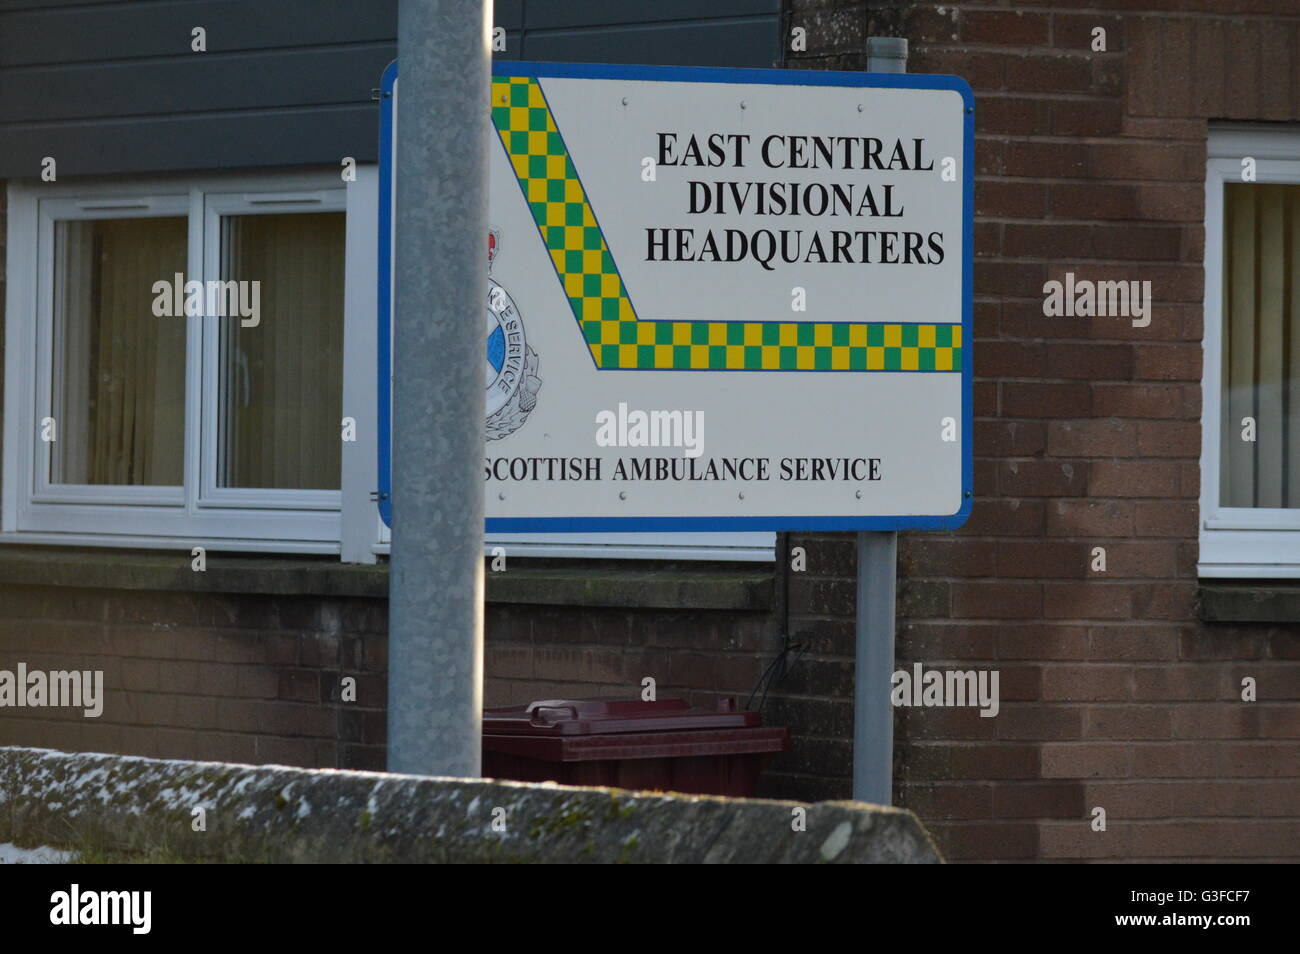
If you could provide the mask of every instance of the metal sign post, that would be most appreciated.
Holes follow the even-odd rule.
[[[895,661],[897,535],[895,531],[857,533],[857,565],[855,659],[853,799],[878,804],[892,805],[893,711],[890,699]],[[867,40],[867,72],[905,73],[908,45],[906,38],[872,37]]]

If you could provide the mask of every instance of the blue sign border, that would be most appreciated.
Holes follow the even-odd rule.
[[[926,74],[887,74],[799,70],[640,66],[505,61],[492,63],[493,75],[551,78],[573,78],[938,90],[959,92],[964,104],[962,179],[963,198],[962,327],[962,502],[959,511],[949,515],[841,516],[486,518],[486,532],[784,531],[956,529],[969,518],[973,496],[973,293],[974,96],[968,83],[958,76]],[[391,451],[391,236],[394,86],[399,71],[396,60],[386,68],[381,83],[379,163],[378,308],[378,433],[379,511],[386,525],[392,527]]]

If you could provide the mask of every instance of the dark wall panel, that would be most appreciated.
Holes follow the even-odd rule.
[[[88,64],[64,68],[44,67],[19,71],[0,86],[0,115],[21,124],[48,118],[50,104],[57,104],[61,120],[86,120],[282,108],[366,102],[395,49],[387,43],[329,49],[281,49],[225,55]],[[97,91],[93,97],[82,94],[87,88]]]
[[[509,31],[523,30],[523,12],[524,0],[496,0],[494,7],[494,25],[499,26]]]
[[[148,3],[110,3],[73,11],[45,6],[40,9],[8,13],[0,6],[0,69],[12,66],[80,63],[164,57],[174,57],[183,61],[241,51],[307,47],[343,42],[394,42],[397,0],[263,0],[251,4],[245,0],[198,0],[194,2]],[[196,54],[191,51],[191,29],[202,26],[206,30],[207,54]]]
[[[650,2],[612,2],[608,0],[526,0],[526,29],[579,28],[677,21],[703,21],[756,16],[776,17],[780,13],[781,0],[654,0]],[[775,34],[769,42],[775,42]]]
[[[751,19],[697,23],[674,23],[575,30],[525,32],[522,58],[526,60],[726,67],[771,67],[779,53],[774,39],[777,28],[771,21]]]
[[[344,155],[368,162],[377,159],[378,110],[370,95],[395,53],[397,0],[0,0],[0,178],[37,176],[44,156],[56,157],[60,178],[92,174],[140,173],[305,164],[337,164]],[[780,0],[547,0],[496,0],[496,24],[507,30],[507,51],[499,58],[723,66],[770,66],[778,54]],[[197,25],[207,30],[207,53],[190,51],[190,31]]]
[[[6,173],[0,168],[0,177],[38,177],[41,155],[57,157],[59,178],[80,174],[105,175],[328,164],[338,167],[344,155],[373,162],[377,153],[377,122],[371,104],[309,109],[267,110],[222,116],[219,135],[213,135],[214,118],[207,114],[44,127],[37,130],[26,126],[0,135],[1,148],[17,155],[34,157],[29,165]]]

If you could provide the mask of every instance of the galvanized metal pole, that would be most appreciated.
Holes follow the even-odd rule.
[[[476,778],[481,773],[481,745],[484,503],[481,464],[484,447],[484,315],[487,280],[487,167],[489,140],[490,6],[485,0],[400,0],[398,20],[399,86],[397,97],[393,458],[388,701],[388,770],[396,772]]]
[[[890,700],[892,675],[895,664],[895,616],[897,537],[895,532],[858,532],[857,537],[857,601],[855,667],[853,797],[857,800],[887,805],[892,803],[893,712]],[[905,38],[871,37],[867,40],[867,72],[905,73],[908,44]]]
[[[853,796],[856,800],[887,805],[892,803],[893,712],[890,700],[895,644],[895,602],[897,534],[893,532],[858,532],[857,537],[857,616],[856,623]]]

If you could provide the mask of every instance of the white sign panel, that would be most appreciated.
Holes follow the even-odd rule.
[[[971,291],[973,99],[964,80],[943,76],[495,63],[491,95],[490,234],[483,239],[490,266],[484,317],[488,426],[484,478],[489,531],[852,529],[946,528],[965,521],[971,494]],[[391,243],[392,104],[385,100],[381,244]],[[381,362],[388,358],[389,288],[381,288]],[[381,249],[381,280],[391,281],[391,247]],[[386,368],[381,368],[381,400],[389,393]],[[384,85],[396,93],[395,68]]]

